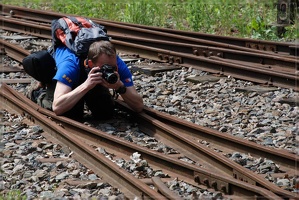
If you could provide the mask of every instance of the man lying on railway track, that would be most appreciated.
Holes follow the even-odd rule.
[[[114,99],[109,90],[112,89],[116,92],[116,95],[120,95],[130,108],[137,112],[141,112],[144,106],[142,98],[137,92],[134,86],[131,73],[127,66],[116,53],[116,50],[113,44],[109,41],[102,40],[92,43],[89,49],[87,58],[84,62],[85,69],[80,63],[80,59],[65,46],[58,47],[55,52],[55,59],[57,70],[52,83],[47,85],[47,91],[41,90],[36,90],[31,93],[31,99],[36,102],[41,106],[48,109],[53,110],[56,115],[63,115],[76,120],[81,120],[83,116],[84,104],[85,103],[96,119],[107,119],[113,117],[114,105]]]

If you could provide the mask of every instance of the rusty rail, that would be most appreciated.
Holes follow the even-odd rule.
[[[250,153],[250,155],[258,157],[264,157],[271,160],[280,165],[285,167],[294,168],[295,166],[299,166],[299,156],[288,151],[287,150],[270,148],[239,138],[233,136],[228,134],[225,134],[219,131],[192,123],[170,115],[165,113],[163,113],[147,107],[145,107],[144,112],[150,116],[160,121],[177,130],[185,137],[192,137],[198,140],[203,140],[217,145],[217,147],[225,147],[230,150],[233,146],[235,151],[242,152]],[[125,106],[121,100],[117,102]]]
[[[207,147],[196,142],[200,139],[207,139],[208,142],[215,142],[219,144],[218,147],[225,146],[229,149],[233,148],[239,150],[242,152],[253,152],[253,155],[262,156],[273,159],[284,166],[289,169],[290,174],[296,175],[296,167],[299,163],[299,157],[287,151],[270,149],[257,144],[236,138],[219,132],[214,130],[181,120],[175,117],[172,117],[164,113],[147,108],[146,107],[144,113],[136,114],[135,120],[140,123],[140,129],[158,138],[166,144],[174,147],[182,152],[189,152],[185,155],[193,160],[198,160],[203,158],[216,167],[216,166],[235,178],[252,184],[261,186],[283,196],[295,198],[293,197],[297,196],[290,192],[284,190],[274,185],[255,173],[238,165],[234,162],[213,151],[214,150]],[[118,103],[123,106],[129,109],[125,103],[119,100]],[[294,169],[294,173],[290,171]]]
[[[130,199],[138,198],[145,199],[151,198],[154,199],[166,199],[164,196],[153,190],[149,188],[146,184],[139,180],[134,178],[133,176],[113,163],[103,155],[98,153],[97,151],[81,140],[73,134],[49,118],[39,113],[35,106],[32,107],[25,104],[26,99],[21,100],[12,95],[11,90],[6,84],[2,84],[1,89],[1,101],[2,107],[9,106],[14,109],[27,116],[36,123],[42,126],[44,129],[46,131],[55,137],[65,145],[66,145],[76,153],[76,158],[82,163],[84,163],[90,168],[97,174],[112,185],[116,186]]]
[[[274,65],[274,70],[269,70],[269,67],[265,67],[265,66],[244,64],[244,63],[235,61],[232,63],[222,60],[214,56],[210,57],[204,57],[198,56],[191,54],[183,53],[141,45],[121,41],[113,39],[112,41],[116,46],[118,50],[130,53],[134,53],[138,52],[141,57],[149,58],[150,59],[188,67],[192,67],[196,68],[213,73],[217,73],[223,75],[229,75],[237,78],[251,81],[263,84],[273,85],[275,86],[291,88],[297,91],[299,90],[297,82],[298,82],[298,76],[293,68],[293,73],[289,71],[278,71]],[[6,22],[6,18],[3,23],[6,28],[10,29],[5,26],[12,27],[11,29],[16,29],[22,30],[21,27],[26,26],[25,30],[31,30],[29,24],[24,22],[17,21],[10,19]],[[38,31],[34,29],[32,34],[36,36],[42,37],[46,37],[50,38],[50,27],[42,26],[39,28],[48,32],[45,36],[43,31]],[[38,27],[36,24],[34,27]],[[13,27],[18,26],[19,28]]]
[[[13,94],[15,101],[19,100],[26,103],[28,107],[41,113],[49,117],[58,122],[64,129],[72,132],[72,134],[81,139],[79,140],[85,141],[89,144],[101,143],[97,145],[105,146],[105,149],[110,147],[114,152],[116,147],[118,147],[119,151],[126,154],[130,154],[136,151],[141,152],[144,158],[149,161],[149,163],[163,169],[176,177],[180,177],[184,180],[193,180],[199,184],[204,184],[231,195],[235,193],[245,192],[243,195],[250,193],[254,195],[262,196],[266,198],[279,198],[279,197],[260,187],[238,180],[232,178],[218,172],[214,172],[214,170],[207,170],[196,167],[191,164],[186,163],[170,156],[170,157],[160,153],[154,153],[153,151],[114,137],[107,134],[103,134],[97,130],[74,121],[67,118],[57,116],[53,113],[38,106],[21,95],[4,85],[3,87],[11,93]],[[278,189],[273,186],[274,190],[280,194],[279,196],[291,197],[294,195],[289,192]],[[9,98],[5,96],[6,99]]]
[[[294,55],[294,48],[291,48],[296,45],[292,42],[276,42],[250,39],[231,37],[200,33],[198,32],[182,31],[164,28],[133,24],[128,23],[118,22],[107,20],[91,18],[94,21],[106,26],[110,30],[116,30],[121,27],[122,31],[127,33],[126,30],[131,31],[135,31],[138,35],[142,34],[149,32],[150,34],[154,33],[156,39],[157,39],[165,34],[179,35],[183,37],[189,38],[193,38],[198,40],[202,40],[203,42],[214,41],[214,44],[228,45],[232,48],[239,49],[243,49],[246,51],[251,51],[250,49],[256,52],[268,51],[268,53],[283,53],[284,56],[290,53]],[[34,21],[39,21],[49,23],[54,19],[58,18],[66,14],[64,14],[47,11],[38,10],[15,6],[0,4],[1,11],[2,15],[25,18]],[[171,41],[166,38],[161,38],[163,40]],[[69,14],[67,15],[73,16],[77,16]],[[176,40],[172,42],[179,42]]]
[[[125,31],[127,26],[118,26],[117,28],[113,27],[108,28],[108,34],[114,39],[134,44],[138,44],[166,50],[192,54],[205,57],[216,56],[223,58],[258,63],[266,67],[269,67],[266,65],[276,65],[289,68],[294,70],[295,64],[297,60],[294,56],[290,56],[275,54],[268,54],[263,51],[255,51],[251,52],[251,48],[237,49],[229,45],[226,45],[222,43],[216,43],[213,41],[201,42],[188,37],[179,39],[181,35],[168,34],[163,34],[164,38],[159,39],[153,35],[157,34],[152,31],[145,35],[142,31],[139,35],[137,30]],[[41,37],[51,38],[51,29],[46,27],[47,24],[36,22],[29,23],[25,21],[18,21],[20,18],[8,18],[2,17],[3,24],[6,30],[18,32],[17,24],[21,25],[24,27],[23,31],[30,34]],[[50,22],[48,24],[49,27]]]
[[[14,44],[12,44],[2,39],[0,39],[0,44],[1,48],[3,48],[7,56],[19,62],[22,62],[22,59],[31,53],[21,47]]]

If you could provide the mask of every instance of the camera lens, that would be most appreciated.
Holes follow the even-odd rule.
[[[113,84],[117,82],[118,78],[116,74],[114,73],[107,73],[105,78],[108,83]]]

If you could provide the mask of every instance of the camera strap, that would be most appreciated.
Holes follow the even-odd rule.
[[[116,91],[116,90],[113,89],[113,95],[112,96],[114,100],[117,100],[119,95]]]

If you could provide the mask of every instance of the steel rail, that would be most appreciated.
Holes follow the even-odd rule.
[[[157,48],[179,52],[186,53],[190,53],[195,55],[209,57],[215,55],[224,58],[238,60],[248,61],[262,64],[263,65],[275,65],[286,66],[294,70],[297,60],[295,57],[291,57],[281,56],[276,54],[272,55],[235,50],[223,48],[205,46],[201,45],[197,45],[192,43],[187,43],[159,40],[151,38],[150,39],[137,36],[132,36],[125,34],[127,33],[120,34],[120,31],[117,32],[109,30],[108,34],[114,39],[135,44],[140,44]],[[21,22],[17,21],[13,18],[4,18],[2,19],[5,29],[12,31],[19,31],[15,24],[23,25],[25,32],[33,35],[41,37],[46,37],[47,39],[51,39],[51,28],[42,27],[46,25],[35,22],[29,24],[25,21]]]
[[[156,39],[159,39],[169,41],[178,42],[179,38],[191,38],[193,42],[199,41],[213,45],[219,46],[248,51],[258,52],[263,53],[281,52],[294,54],[297,53],[295,43],[289,42],[277,42],[258,40],[214,35],[195,32],[174,30],[170,29],[148,26],[126,23],[110,21],[111,20],[101,20],[94,18],[89,18],[94,21],[103,25],[109,30],[114,30],[120,33],[119,28],[121,28],[122,32],[134,32],[138,35],[145,35],[146,33],[150,33],[149,38],[153,38],[152,34],[154,33]],[[41,21],[50,23],[54,19],[67,15],[72,16],[76,16],[76,15],[56,13],[56,12],[38,10],[15,6],[0,4],[1,11],[2,15],[10,16],[15,17],[20,17],[32,20]],[[168,34],[181,36],[174,40],[170,40],[167,36]]]
[[[224,62],[218,58],[212,57],[208,58],[204,57],[200,57],[195,55],[177,52],[156,48],[121,41],[112,39],[112,43],[114,43],[116,47],[119,51],[123,51],[129,53],[134,53],[138,52],[141,57],[143,57],[162,62],[166,62],[179,65],[189,67],[193,67],[205,71],[213,73],[217,73],[223,75],[229,75],[240,79],[252,81],[258,83],[272,85],[280,87],[284,87],[291,88],[297,91],[299,90],[298,85],[298,76],[294,71],[293,75],[290,71],[277,71],[269,70],[269,68],[262,66],[252,66],[245,64],[241,62],[237,63]],[[7,19],[4,20],[5,25],[15,26],[31,26],[24,22],[17,22],[16,24],[12,25],[14,23],[5,23]],[[48,35],[41,34],[42,31],[35,31],[31,34],[41,37],[42,36],[50,38],[52,36]],[[41,28],[48,31],[48,34],[50,34],[50,27],[42,26]],[[27,29],[31,30],[30,28]]]
[[[114,150],[118,149],[118,151],[130,155],[136,151],[141,153],[148,162],[168,171],[174,173],[175,177],[181,177],[183,181],[188,178],[190,182],[193,178],[197,184],[204,184],[230,195],[240,193],[244,195],[253,195],[261,196],[268,199],[276,198],[280,199],[280,197],[265,189],[230,177],[223,174],[221,175],[212,171],[197,167],[191,164],[178,160],[177,159],[158,152],[153,151],[143,147],[104,133],[96,129],[70,119],[63,117],[57,116],[52,112],[40,107],[19,93],[3,84],[2,89],[7,92],[2,92],[2,94],[7,99],[13,99],[20,103],[24,103],[33,110],[45,115],[46,117],[56,121],[62,127],[69,132],[72,132],[72,135],[89,144],[105,147],[105,149],[109,147]],[[8,93],[12,94],[12,97],[7,97]]]
[[[263,68],[269,68],[270,71],[273,66],[278,66],[285,70],[289,69],[290,73],[294,74],[296,68],[298,71],[298,66],[296,66],[298,59],[294,58],[284,57],[277,55],[260,54],[252,52],[248,52],[236,50],[217,47],[205,46],[201,45],[191,44],[177,42],[165,41],[153,39],[147,39],[142,37],[138,37],[132,36],[116,33],[110,33],[113,40],[117,40],[129,43],[142,45],[156,48],[178,52],[192,54],[197,56],[206,57],[210,57],[215,56],[223,59],[224,63],[226,59],[230,59],[236,61],[245,61],[251,63],[251,65],[254,63],[260,64]]]
[[[17,79],[5,79],[1,78],[0,81],[0,83],[13,84],[30,84],[32,79],[30,78],[24,78],[16,80]]]
[[[293,57],[284,57],[274,54],[275,55],[262,54],[258,53],[241,51],[223,48],[206,46],[186,43],[169,41],[153,39],[154,38],[149,39],[138,36],[132,36],[118,32],[114,32],[109,30],[108,32],[109,36],[113,39],[119,40],[125,42],[142,45],[149,46],[156,48],[178,52],[186,53],[195,55],[207,57],[216,56],[227,59],[231,59],[250,62],[251,63],[257,63],[263,66],[271,69],[271,66],[266,65],[277,65],[283,67],[287,67],[291,69],[291,74],[294,74],[297,61],[297,58]],[[28,33],[39,37],[46,37],[47,39],[51,39],[51,29],[49,25],[42,25],[38,23],[33,22],[29,24],[25,21],[20,21],[13,18],[2,18],[3,24],[4,29],[16,32],[22,32],[28,34]],[[24,29],[20,31],[20,26]]]
[[[22,62],[22,59],[31,53],[21,47],[18,46],[2,39],[0,39],[0,47],[4,49],[6,53],[7,56],[14,59],[15,60],[19,62]]]
[[[46,131],[55,137],[65,145],[66,145],[76,153],[76,157],[80,162],[85,163],[98,175],[112,185],[117,187],[130,199],[138,198],[145,199],[166,199],[166,198],[154,190],[150,189],[146,184],[135,178],[130,174],[113,163],[111,161],[74,135],[61,126],[59,126],[53,121],[47,117],[42,115],[36,110],[34,108],[27,105],[22,101],[14,96],[10,94],[9,87],[5,84],[1,84],[1,103],[3,107],[9,105],[12,109],[17,110],[24,115],[29,114],[32,121],[32,117],[35,122],[43,127],[45,131]]]
[[[36,22],[32,22],[32,20],[29,24],[28,21],[25,21],[18,19],[17,20],[13,18],[6,18],[2,16],[0,16],[1,23],[2,27],[0,27],[4,30],[20,33],[28,34],[42,38],[51,39],[52,39],[51,34],[51,28],[50,24],[44,25],[46,24],[41,24]]]
[[[272,85],[280,87],[288,87],[298,91],[297,82],[298,76],[294,73],[283,73],[282,71],[278,72],[273,71],[268,68],[254,68],[245,64],[241,62],[237,62],[231,63],[223,61],[213,57],[209,58],[203,57],[199,57],[194,55],[172,51],[135,44],[125,42],[111,39],[116,46],[118,50],[126,52],[135,53],[138,51],[141,57],[145,57],[154,60],[158,60],[164,62],[174,63],[179,64],[183,66],[189,67],[191,66],[195,68],[213,73],[219,73],[223,75],[230,75],[236,78],[253,81],[253,82]],[[28,23],[22,22],[16,23],[7,23],[12,24],[19,26],[25,25],[29,26]],[[42,26],[41,29],[49,31],[48,34],[50,34],[50,27]],[[41,32],[34,31],[33,35],[37,35],[41,36]],[[38,27],[38,24],[33,26]]]
[[[285,55],[289,55],[287,54],[298,56],[298,45],[294,42],[278,42],[263,40],[251,39],[247,38],[243,38],[228,36],[221,36],[212,34],[208,34],[200,32],[190,31],[177,30],[173,29],[159,27],[128,23],[114,21],[101,19],[101,21],[103,21],[109,23],[114,23],[122,25],[129,26],[151,30],[168,33],[180,35],[184,36],[189,37],[211,41],[219,42],[221,43],[234,45],[244,47],[256,49],[258,50],[269,51],[277,53],[285,53]]]
[[[181,131],[183,130],[172,128],[178,126],[170,126],[166,123],[162,122],[158,119],[148,115],[144,112],[136,114],[135,118],[139,125],[141,130],[157,137],[161,140],[166,144],[175,148],[182,152],[188,151],[188,152],[192,153],[187,155],[190,159],[195,160],[198,158],[204,158],[210,162],[215,167],[221,168],[233,177],[238,179],[255,185],[264,187],[275,193],[283,196],[288,197],[294,198],[296,196],[294,194],[281,188],[266,180],[257,174],[242,166],[237,164],[233,161],[229,159],[209,148],[197,142],[197,138],[191,137],[187,134],[184,133],[188,130]],[[127,107],[124,103],[118,102],[122,105]],[[205,135],[205,130],[210,130],[208,129],[202,129]],[[176,122],[171,123],[175,123],[179,120],[175,120]],[[293,161],[293,163],[297,161]]]
[[[279,72],[269,71],[269,69],[259,68],[255,68],[245,65],[226,62],[227,63],[213,59],[177,52],[134,44],[116,40],[112,40],[118,50],[123,52],[135,54],[137,51],[140,57],[145,57],[154,60],[159,60],[165,62],[172,63],[181,66],[192,67],[200,70],[218,74],[230,76],[243,80],[247,80],[258,83],[271,85],[281,87],[291,88],[297,91],[299,90],[298,85],[298,75],[294,74],[284,74],[283,72]]]
[[[169,189],[159,177],[152,177],[152,181],[155,187],[157,187],[162,194],[169,199],[178,200],[183,200],[183,198],[180,198],[178,195],[174,194],[174,192]]]
[[[280,165],[290,168],[294,168],[299,167],[299,156],[286,150],[267,147],[239,138],[233,136],[228,134],[225,134],[219,131],[192,123],[173,116],[166,113],[163,113],[147,107],[145,107],[144,112],[150,116],[164,123],[173,128],[178,130],[179,132],[187,137],[192,137],[198,140],[203,140],[217,145],[217,147],[225,147],[230,150],[233,146],[234,151],[243,152],[249,153],[251,156],[260,157],[264,157],[271,160]],[[126,106],[121,100],[116,101],[124,106]]]

